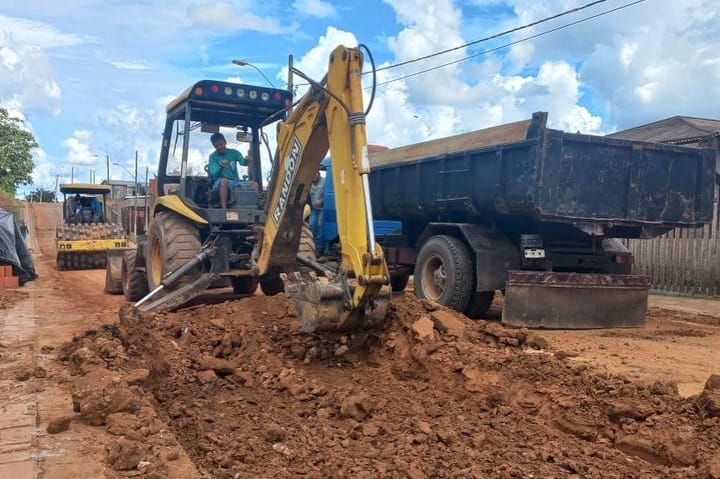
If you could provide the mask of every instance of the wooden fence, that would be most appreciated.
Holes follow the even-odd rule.
[[[651,276],[652,282],[652,289],[662,291],[698,295],[720,297],[720,211],[716,202],[714,210],[713,222],[702,228],[677,228],[657,238],[649,240],[625,240],[626,244],[635,256],[634,273]]]

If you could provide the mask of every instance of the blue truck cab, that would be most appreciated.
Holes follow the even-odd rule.
[[[322,241],[322,251],[317,252],[318,256],[322,256],[330,252],[333,245],[338,243],[338,231],[336,213],[335,196],[334,187],[332,179],[332,169],[329,156],[321,162],[321,171],[325,171],[325,184],[323,214]],[[402,224],[400,221],[388,220],[374,220],[375,235],[381,243],[383,238],[387,236],[400,234]]]

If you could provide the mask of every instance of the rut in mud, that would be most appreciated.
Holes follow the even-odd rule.
[[[710,380],[704,393],[684,400],[673,383],[638,383],[576,360],[565,350],[550,351],[542,336],[523,330],[506,330],[495,323],[475,322],[406,294],[394,298],[384,330],[359,333],[312,335],[301,333],[289,302],[281,297],[257,296],[223,304],[194,307],[175,313],[138,317],[123,309],[119,328],[111,325],[68,343],[60,354],[82,383],[98,385],[76,389],[76,407],[85,421],[101,425],[120,438],[109,450],[108,461],[115,470],[140,469],[147,477],[167,477],[181,446],[200,470],[214,478],[257,477],[584,477],[588,478],[637,477],[720,477],[720,385]],[[162,433],[170,429],[179,443]],[[86,378],[113,377],[103,382]]]

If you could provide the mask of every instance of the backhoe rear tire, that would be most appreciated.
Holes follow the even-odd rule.
[[[421,248],[416,261],[414,272],[414,291],[417,298],[430,300],[464,313],[470,300],[474,283],[472,262],[466,246],[457,238],[445,235],[438,235],[429,239]]]
[[[151,291],[159,286],[164,276],[176,270],[192,259],[201,250],[201,244],[197,227],[188,220],[171,211],[161,211],[153,219],[150,225],[147,244],[146,269],[148,286]],[[196,279],[201,273],[201,268],[197,267],[180,279],[172,289],[176,289]]]
[[[133,302],[140,300],[149,293],[147,281],[147,277],[144,271],[135,270],[136,254],[136,250],[130,250],[125,252],[123,256],[121,272],[122,282],[122,291],[125,297],[128,301]]]

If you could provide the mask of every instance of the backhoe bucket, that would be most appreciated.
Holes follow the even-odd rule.
[[[301,324],[301,330],[305,332],[328,331],[349,331],[374,328],[383,323],[388,303],[390,299],[390,292],[375,296],[364,305],[358,308],[352,309],[351,304],[353,288],[344,277],[339,277],[329,283],[320,283],[320,281],[285,278],[285,292],[292,300],[296,308],[296,312]]]
[[[644,325],[649,291],[649,280],[646,276],[519,271],[510,271],[506,287],[502,319],[502,324],[517,327],[556,329],[586,329],[640,327]]]

